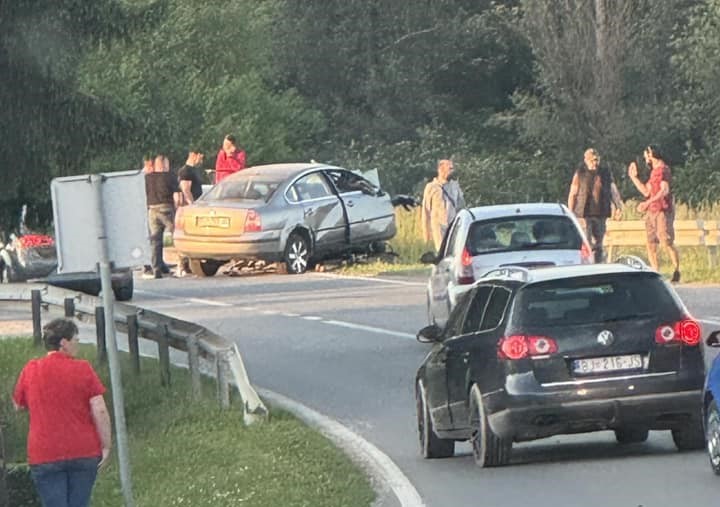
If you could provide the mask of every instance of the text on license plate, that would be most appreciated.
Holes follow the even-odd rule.
[[[230,223],[230,218],[228,217],[208,216],[202,217],[198,216],[200,217],[196,217],[196,225],[199,227],[218,227],[225,228],[229,227]]]
[[[575,360],[573,362],[573,371],[577,374],[585,374],[623,370],[639,369],[643,367],[642,355],[638,354],[626,355],[599,357]]]

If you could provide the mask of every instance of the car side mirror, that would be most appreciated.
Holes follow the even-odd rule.
[[[433,252],[424,252],[420,258],[420,262],[424,264],[436,264],[438,261],[438,256]]]
[[[711,347],[716,348],[720,347],[720,331],[713,331],[708,337],[705,342],[707,346]]]
[[[419,330],[416,336],[417,340],[422,343],[430,343],[437,342],[441,341],[442,333],[443,332],[441,328],[435,324],[431,324]]]

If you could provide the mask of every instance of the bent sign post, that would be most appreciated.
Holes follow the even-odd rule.
[[[140,171],[120,172],[53,179],[51,187],[59,272],[90,271],[99,270],[105,318],[105,330],[112,391],[116,435],[122,492],[126,507],[134,507],[122,384],[114,322],[114,299],[111,276],[111,265],[116,268],[131,267],[147,263],[149,255],[144,178]]]

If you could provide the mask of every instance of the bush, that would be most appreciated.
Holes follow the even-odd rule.
[[[41,507],[40,501],[36,493],[30,474],[29,466],[24,464],[10,465],[7,471],[7,482],[9,497],[9,505],[15,507]]]

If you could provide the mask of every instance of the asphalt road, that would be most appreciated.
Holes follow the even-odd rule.
[[[511,466],[484,470],[474,466],[468,443],[458,445],[455,459],[423,461],[417,451],[413,386],[414,374],[429,347],[414,341],[414,333],[425,324],[425,298],[422,280],[387,282],[339,278],[318,274],[297,276],[265,274],[256,276],[172,279],[137,281],[134,302],[198,323],[237,341],[253,383],[287,396],[337,420],[363,436],[390,456],[417,488],[428,507],[464,506],[605,507],[660,507],[686,505],[697,507],[717,505],[720,480],[712,474],[704,452],[677,453],[668,432],[652,432],[647,443],[619,447],[611,432],[558,437],[515,445]],[[720,288],[681,286],[678,291],[695,317],[705,320],[704,334],[720,326]]]

